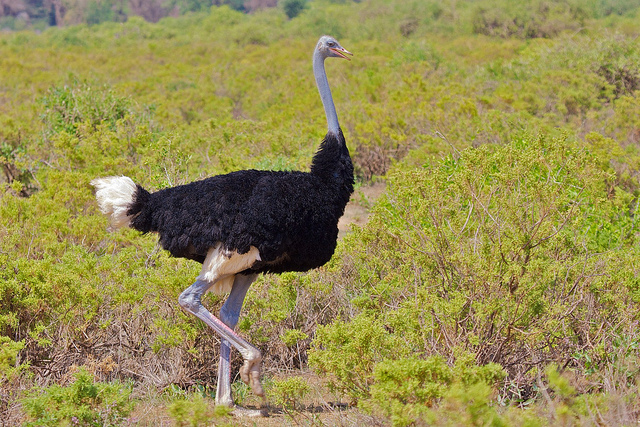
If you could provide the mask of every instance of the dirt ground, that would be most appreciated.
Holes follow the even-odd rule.
[[[286,411],[269,403],[267,407],[266,416],[259,417],[247,415],[239,411],[230,416],[216,417],[210,425],[215,426],[264,427],[289,426],[342,426],[346,427],[357,426],[383,426],[380,420],[364,414],[356,408],[330,394],[325,385],[323,379],[312,373],[295,373],[295,375],[304,377],[311,390],[300,407]],[[174,420],[169,414],[166,401],[158,398],[137,404],[134,413],[130,415],[131,425],[139,426],[172,427],[177,425]],[[260,408],[260,400],[251,394],[242,403],[244,408],[255,411]],[[214,407],[213,400],[208,400],[209,411],[213,411]]]
[[[340,237],[349,231],[352,224],[360,226],[365,224],[369,215],[369,212],[374,203],[384,192],[386,188],[386,184],[382,180],[369,185],[360,187],[356,189],[345,209],[345,212],[338,225],[340,232]]]

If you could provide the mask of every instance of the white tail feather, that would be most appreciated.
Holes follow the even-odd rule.
[[[137,189],[136,184],[129,178],[125,176],[110,176],[112,177],[98,178],[93,180],[89,183],[96,188],[96,197],[101,211],[105,214],[109,216],[112,228],[118,228],[128,226],[131,218],[127,217],[127,211],[132,202]]]

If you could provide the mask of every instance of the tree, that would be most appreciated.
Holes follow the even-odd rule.
[[[286,15],[291,19],[297,16],[306,8],[307,4],[307,0],[282,0],[282,6]]]

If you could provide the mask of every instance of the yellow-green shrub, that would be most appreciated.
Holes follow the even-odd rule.
[[[431,166],[391,174],[388,193],[374,208],[375,212],[369,223],[346,238],[349,250],[341,252],[346,289],[352,305],[344,310],[358,315],[317,328],[309,363],[328,378],[333,387],[354,399],[368,401],[372,407],[394,409],[386,415],[400,414],[404,404],[427,405],[434,397],[380,396],[385,379],[379,375],[391,366],[401,371],[408,357],[426,360],[438,355],[454,364],[465,354],[474,355],[470,367],[481,370],[490,363],[499,363],[519,387],[528,388],[536,381],[531,368],[543,369],[547,360],[579,368],[583,362],[574,353],[588,354],[602,368],[610,363],[599,351],[600,347],[612,348],[616,336],[630,332],[636,319],[637,288],[636,279],[619,280],[622,272],[635,278],[633,263],[625,258],[635,258],[636,226],[628,211],[629,200],[619,188],[615,199],[608,193],[606,183],[609,176],[582,147],[563,139],[538,138],[525,138],[500,147],[486,145],[454,154]]]

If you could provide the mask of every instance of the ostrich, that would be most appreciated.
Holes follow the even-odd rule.
[[[330,57],[349,59],[346,55],[353,55],[330,36],[321,36],[313,53],[313,71],[328,122],[328,132],[313,157],[310,172],[286,171],[242,170],[151,193],[125,176],[112,176],[92,180],[100,210],[109,217],[113,228],[129,226],[143,233],[158,232],[160,245],[174,256],[202,262],[202,269],[196,281],[179,295],[179,303],[183,309],[205,322],[221,339],[216,404],[234,407],[230,384],[230,346],[234,347],[243,355],[244,363],[240,370],[241,379],[250,386],[254,394],[265,399],[260,380],[261,352],[234,331],[248,288],[260,273],[280,273],[290,271],[305,271],[324,265],[333,255],[337,243],[338,229],[337,224],[353,191],[353,166],[338,119],[325,71],[324,60]],[[201,298],[207,291],[230,293],[216,318],[202,305]]]

